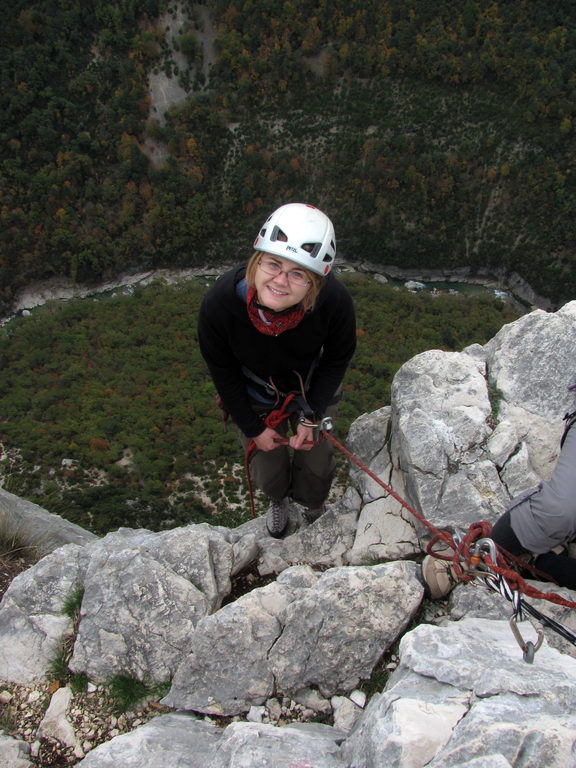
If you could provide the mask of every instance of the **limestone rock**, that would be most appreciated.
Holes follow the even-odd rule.
[[[38,729],[37,736],[40,737],[55,739],[64,744],[78,749],[80,745],[74,729],[72,725],[66,716],[67,709],[72,699],[72,691],[66,686],[55,691],[51,698],[50,704]]]
[[[352,567],[332,569],[321,576],[313,587],[305,591],[287,607],[282,619],[283,631],[269,653],[270,665],[277,684],[281,690],[289,693],[305,686],[316,686],[324,696],[354,689],[361,678],[368,678],[380,657],[400,634],[420,604],[422,596],[422,586],[416,578],[414,564],[396,562],[372,567]]]
[[[79,764],[84,768],[152,768],[176,766],[180,768],[207,768],[213,745],[219,741],[222,732],[217,726],[204,722],[184,713],[170,713],[156,718],[132,732],[117,737],[91,751]]]
[[[276,641],[281,631],[280,614],[294,595],[290,588],[276,582],[265,587],[256,589],[201,620],[195,630],[190,634],[187,654],[176,669],[170,691],[162,702],[168,706],[219,715],[233,715],[247,710],[253,705],[261,705],[274,691],[274,681],[267,657],[269,649]]]
[[[423,624],[404,636],[400,646],[401,664],[382,693],[371,700],[357,727],[343,745],[343,754],[355,768],[378,768],[383,765],[467,766],[472,759],[485,760],[484,765],[514,765],[520,750],[527,763],[558,767],[572,764],[576,732],[576,718],[573,707],[576,661],[544,646],[537,665],[525,665],[507,622],[478,619],[464,619],[441,628]]]
[[[0,487],[0,518],[2,525],[3,534],[7,540],[13,538],[36,550],[41,557],[66,544],[84,544],[98,539],[95,535],[57,515],[53,514],[33,503],[18,497]]]
[[[88,560],[86,547],[70,543],[42,559],[35,566],[20,574],[14,579],[0,604],[0,679],[21,684],[26,684],[45,679],[51,663],[60,650],[64,639],[72,634],[73,622],[64,612],[66,599],[82,586]]]
[[[154,683],[161,683],[170,678],[187,646],[189,636],[196,624],[208,611],[208,602],[203,593],[186,579],[155,560],[132,550],[109,552],[102,550],[92,557],[86,576],[80,623],[70,666],[72,671],[86,673],[94,682],[104,682],[117,675],[127,675]]]
[[[275,685],[286,694],[291,695],[307,687],[317,687],[324,696],[354,688],[361,677],[369,677],[373,668],[386,649],[398,636],[420,604],[422,589],[413,564],[394,563],[370,568],[334,568],[317,577],[309,568],[296,567],[285,573],[283,580],[253,591],[200,622],[190,638],[190,653],[177,670],[169,693],[162,702],[169,706],[209,713],[233,715],[263,703],[272,693]]]
[[[0,731],[0,764],[5,768],[32,768],[33,764],[28,758],[30,754],[30,747],[26,742],[13,738],[5,734]]]

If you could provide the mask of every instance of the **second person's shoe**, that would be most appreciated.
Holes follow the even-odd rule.
[[[458,578],[455,571],[453,562],[430,555],[427,555],[422,562],[422,577],[425,584],[425,590],[426,596],[432,599],[441,599],[446,597],[459,582]],[[446,556],[450,556],[454,555],[454,550],[446,546],[439,549],[436,553]]]

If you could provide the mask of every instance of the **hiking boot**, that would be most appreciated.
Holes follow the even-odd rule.
[[[269,535],[275,538],[280,538],[286,529],[289,519],[289,509],[288,500],[285,498],[279,501],[272,500],[269,507],[266,517],[266,525]]]
[[[303,511],[302,515],[306,522],[310,524],[317,520],[325,511],[325,506],[326,505],[322,504],[315,508],[308,508]]]
[[[427,555],[422,562],[422,575],[425,587],[425,593],[427,597],[434,600],[446,597],[458,583],[452,563],[446,560],[440,559],[432,555]],[[440,554],[448,554],[453,553],[453,550],[447,549]]]

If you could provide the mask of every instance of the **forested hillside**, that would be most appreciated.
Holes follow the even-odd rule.
[[[276,205],[293,199],[316,203],[334,219],[342,255],[406,267],[492,266],[518,272],[539,292],[558,304],[573,296],[576,279],[574,195],[576,48],[576,4],[568,0],[217,0],[204,4],[158,0],[3,0],[0,33],[0,313],[7,311],[16,290],[33,280],[58,275],[93,281],[129,269],[166,265],[179,266],[244,258],[261,221]],[[183,97],[167,112],[157,109],[153,83],[175,84]],[[167,34],[177,21],[176,35]]]

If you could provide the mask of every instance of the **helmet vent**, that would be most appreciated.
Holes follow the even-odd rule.
[[[270,241],[272,242],[279,241],[284,242],[288,242],[288,237],[277,225],[273,227],[272,232],[270,236]]]
[[[302,249],[306,251],[310,254],[311,258],[315,258],[317,257],[322,245],[321,243],[305,243],[301,245]]]

